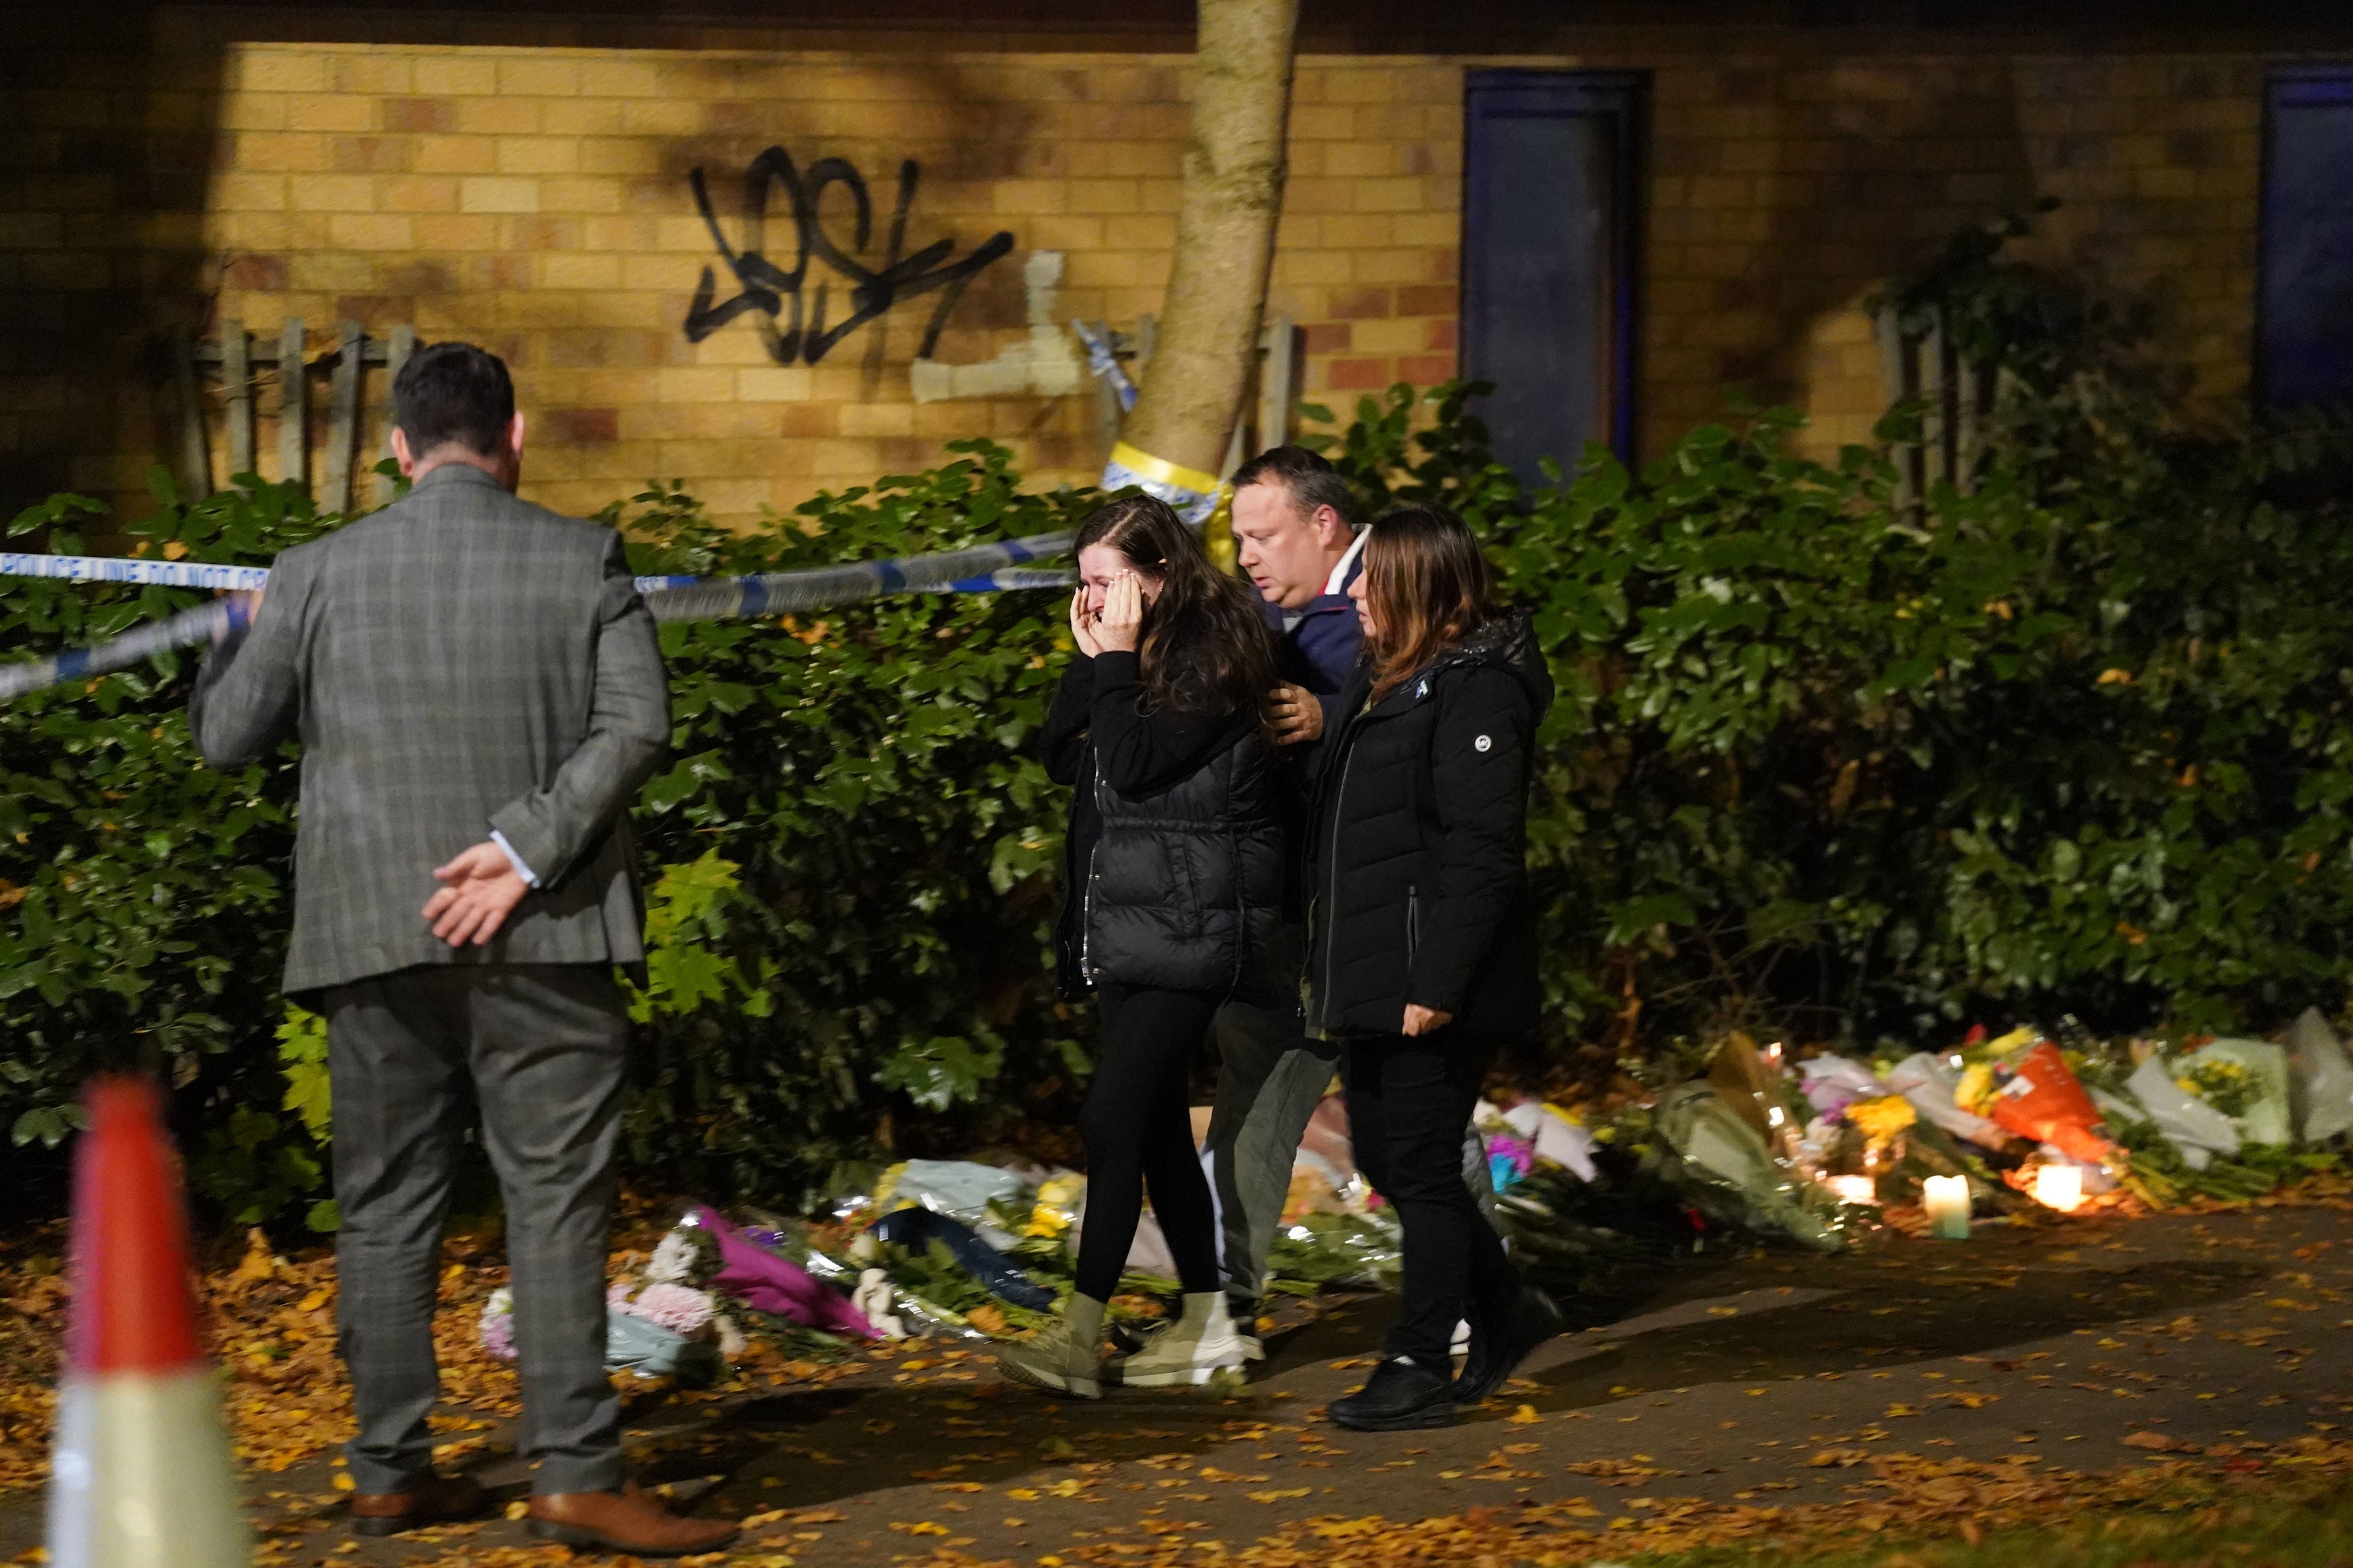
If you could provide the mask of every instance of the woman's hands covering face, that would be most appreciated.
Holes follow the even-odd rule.
[[[1122,572],[1106,589],[1103,611],[1092,628],[1093,638],[1101,651],[1134,652],[1139,647],[1144,609],[1144,599],[1141,578],[1134,572]]]
[[[1070,610],[1070,625],[1074,642],[1080,652],[1090,658],[1097,657],[1103,650],[1092,629],[1092,618],[1086,607],[1087,589],[1082,583],[1074,592]]]

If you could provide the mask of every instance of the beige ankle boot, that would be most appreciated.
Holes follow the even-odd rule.
[[[1030,1340],[1004,1345],[997,1352],[1001,1372],[1009,1378],[1035,1386],[1083,1398],[1101,1398],[1103,1361],[1100,1348],[1106,1302],[1075,1293],[1066,1302],[1061,1318],[1039,1331]]]

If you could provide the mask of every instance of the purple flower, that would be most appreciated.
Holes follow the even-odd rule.
[[[1856,1089],[1826,1077],[1816,1077],[1806,1079],[1802,1087],[1804,1094],[1820,1117],[1828,1120],[1838,1120],[1846,1108],[1861,1096]]]
[[[485,1303],[479,1323],[479,1337],[484,1350],[497,1359],[512,1363],[519,1358],[514,1340],[514,1321],[512,1309],[512,1291],[503,1288],[493,1292]]]

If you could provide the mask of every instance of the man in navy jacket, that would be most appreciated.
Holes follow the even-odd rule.
[[[1354,495],[1326,459],[1300,447],[1273,447],[1242,466],[1233,477],[1232,524],[1239,564],[1261,594],[1269,626],[1279,634],[1277,668],[1284,683],[1274,703],[1278,740],[1287,745],[1313,742],[1345,718],[1334,710],[1362,650],[1362,631],[1347,590],[1360,572],[1363,535]],[[1207,1138],[1222,1226],[1221,1260],[1231,1316],[1243,1334],[1254,1335],[1266,1263],[1304,1130],[1337,1071],[1339,1043],[1308,1038],[1298,1005],[1270,1009],[1230,1001],[1217,1014],[1213,1030],[1222,1059],[1217,1098]],[[1482,1143],[1475,1131],[1465,1130],[1465,1175],[1484,1206],[1492,1192]],[[1304,963],[1303,926],[1293,925],[1285,932],[1291,965]],[[1302,863],[1303,845],[1293,844],[1292,858]]]
[[[1287,744],[1313,741],[1341,717],[1329,711],[1359,657],[1363,636],[1346,589],[1360,569],[1361,540],[1355,498],[1328,461],[1303,448],[1286,445],[1254,458],[1234,474],[1233,526],[1240,565],[1261,594],[1269,625],[1279,634],[1278,669],[1284,683],[1276,701],[1277,737]],[[1244,1334],[1255,1334],[1261,1285],[1302,1136],[1335,1072],[1337,1045],[1306,1038],[1297,1005],[1270,1009],[1230,1001],[1217,1015],[1214,1030],[1223,1066],[1208,1137],[1222,1225],[1222,1263],[1232,1319]],[[1285,931],[1292,964],[1303,961],[1303,931],[1295,925]]]

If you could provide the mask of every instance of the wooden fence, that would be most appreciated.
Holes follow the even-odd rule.
[[[311,358],[301,318],[288,318],[274,341],[255,338],[238,321],[223,321],[217,337],[196,342],[184,331],[172,335],[168,347],[178,426],[177,454],[183,486],[191,498],[209,495],[216,489],[211,429],[216,421],[206,383],[218,386],[217,419],[228,478],[257,473],[257,437],[266,368],[274,372],[279,478],[308,488],[322,512],[346,512],[354,503],[360,445],[365,423],[367,370],[382,366],[386,407],[391,383],[418,343],[414,327],[396,326],[387,339],[370,337],[357,321],[340,321],[335,346]],[[311,483],[311,380],[326,381],[326,427],[319,458],[318,484]],[[390,485],[382,483],[375,494],[379,502],[389,498]]]
[[[1905,512],[1917,510],[1935,485],[1946,482],[1963,494],[1971,490],[1984,454],[1987,431],[1992,415],[1997,379],[1955,350],[1940,310],[1932,310],[1909,323],[1894,304],[1882,305],[1874,321],[1884,391],[1890,405],[1915,400],[1921,405],[1922,423],[1918,442],[1898,444],[1893,451],[1899,471],[1897,507]]]

